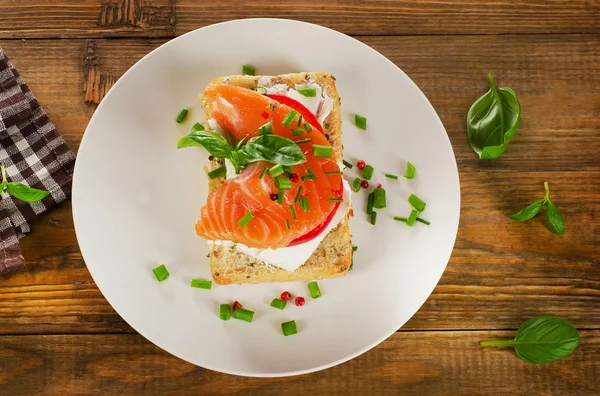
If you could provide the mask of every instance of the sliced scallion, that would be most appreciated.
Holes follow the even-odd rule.
[[[157,267],[152,270],[156,278],[159,282],[162,282],[167,279],[170,275],[165,265],[161,263],[161,265]]]
[[[267,93],[267,89],[263,86],[258,86],[256,89],[256,91],[262,94],[262,95],[266,95]]]
[[[372,214],[373,212],[374,194],[372,191],[370,194],[369,192],[367,203],[367,214]]]
[[[197,122],[192,126],[191,131],[194,132],[205,130],[204,126],[198,122]]]
[[[260,179],[262,179],[266,173],[269,169],[268,167],[264,167],[263,171],[260,173],[259,178]]]
[[[407,218],[405,217],[399,217],[396,216],[392,218],[397,221],[406,222],[407,220]]]
[[[303,119],[303,117],[304,116],[300,115],[298,120],[297,127],[299,127],[302,125]]]
[[[282,121],[282,124],[287,127],[289,127],[297,116],[298,116],[298,113],[294,110],[290,110],[290,111]]]
[[[225,320],[229,320],[231,316],[231,308],[229,304],[220,304],[220,319]]]
[[[304,131],[303,129],[293,129],[292,131],[292,135],[295,136],[303,136],[305,132]]]
[[[249,75],[254,76],[256,73],[256,71],[252,66],[248,65],[243,65],[242,68],[242,74],[245,75]]]
[[[207,176],[208,175],[210,179],[215,179],[215,178],[226,174],[227,170],[228,169],[224,166],[221,166],[209,172],[208,172]]]
[[[397,175],[390,174],[386,173],[385,176],[387,178],[393,179],[396,180],[399,178]]]
[[[233,317],[237,319],[249,322],[252,322],[254,312],[243,308],[236,308],[233,314]]]
[[[292,215],[292,217],[294,221],[297,220],[296,212],[294,206],[295,205],[291,205],[289,206],[290,210],[290,211]]]
[[[274,178],[284,173],[284,170],[282,165],[281,164],[277,164],[269,169],[269,172],[270,176]]]
[[[417,217],[416,221],[420,222],[426,225],[430,225],[431,224],[430,222],[418,217]]]
[[[358,246],[352,246],[353,253],[354,252],[358,250]]]
[[[238,224],[240,227],[244,227],[245,226],[252,220],[254,216],[252,211],[248,211],[239,221],[238,219]]]
[[[295,141],[296,144],[300,144],[310,142],[312,141],[312,138],[308,138],[304,139]]]
[[[370,165],[366,165],[363,170],[362,175],[363,178],[367,180],[371,180],[372,176],[374,172],[374,168]]]
[[[313,144],[313,155],[316,157],[321,157],[330,158],[332,155],[332,146],[319,145]]]
[[[286,226],[289,231],[291,228],[290,223],[288,219],[285,219]]]
[[[272,134],[273,132],[273,128],[271,122],[268,122],[260,127],[259,128],[259,132],[261,135]]]
[[[328,197],[327,202],[343,202],[344,200],[340,198],[329,198]]]
[[[367,121],[366,117],[361,116],[357,114],[355,116],[355,125],[359,128],[363,130],[366,130],[367,128]]]
[[[420,212],[424,211],[425,207],[426,207],[426,203],[419,198],[414,194],[411,194],[408,199],[408,201],[414,209],[418,210]]]
[[[316,97],[317,92],[316,88],[299,88],[298,90],[297,88],[297,92],[306,97]]]
[[[309,123],[305,122],[303,126],[304,126],[304,129],[308,132],[306,133],[311,133],[312,129],[312,127]]]
[[[350,169],[354,168],[353,167],[353,165],[347,161],[345,160],[341,161],[343,162],[343,165]]]
[[[276,187],[280,190],[290,190],[292,187],[292,183],[288,178],[284,177],[279,177],[275,179],[275,183]]]
[[[286,305],[286,301],[283,300],[278,298],[274,298],[271,303],[270,305],[275,308],[282,310],[284,309]]]
[[[283,190],[279,190],[278,193],[277,203],[280,204],[284,203],[283,202],[284,195],[284,191]]]
[[[386,207],[386,194],[385,189],[377,187],[373,192],[374,196],[373,200],[373,204],[374,208],[381,209]]]
[[[413,226],[418,216],[418,212],[419,213],[416,209],[413,209],[410,214],[406,221],[406,224],[411,227]]]
[[[351,187],[354,192],[359,192],[361,187],[361,180],[360,178],[356,178],[352,183],[352,187]]]
[[[186,109],[182,109],[176,118],[176,122],[180,124],[184,121],[189,111]]]
[[[375,225],[376,224],[377,216],[377,212],[373,211],[372,210],[371,217],[370,221],[372,225]]]
[[[341,174],[341,171],[337,170],[339,171],[333,171],[325,172],[326,175],[330,175]]]
[[[313,299],[321,297],[322,295],[318,285],[316,281],[313,281],[308,283],[308,287],[310,294]]]
[[[282,330],[284,336],[289,336],[295,334],[297,334],[297,329],[296,324],[294,320],[286,322],[285,322],[281,324]]]
[[[294,203],[296,203],[300,200],[302,189],[303,191],[303,186],[300,186],[296,194],[294,201]]]
[[[416,169],[414,165],[412,163],[408,162],[407,163],[407,167],[405,172],[404,177],[408,179],[412,179],[414,178],[416,173]]]
[[[212,281],[208,280],[196,279],[192,279],[190,284],[192,288],[199,288],[209,290],[212,288]]]
[[[309,208],[308,198],[305,196],[301,198],[300,204],[304,212],[309,212],[310,209]]]

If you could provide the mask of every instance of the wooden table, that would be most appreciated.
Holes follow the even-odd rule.
[[[179,34],[220,21],[251,17],[285,17],[324,25],[356,37],[391,59],[416,82],[436,108],[450,136],[458,163],[462,189],[462,213],[457,242],[447,270],[429,300],[405,326],[378,347],[349,362],[315,374],[279,379],[255,379],[229,376],[193,366],[163,352],[132,330],[106,302],[87,271],[75,238],[69,202],[42,216],[31,234],[21,241],[28,268],[0,278],[0,394],[226,394],[230,395],[335,394],[352,395],[495,394],[592,395],[600,392],[600,3],[588,0],[404,1],[326,1],[63,0],[0,0],[0,45],[7,52],[72,149],[76,150],[96,104],[119,76],[145,54]],[[487,89],[487,72],[493,72],[498,85],[513,87],[522,103],[522,124],[503,157],[489,161],[479,160],[467,142],[465,120],[470,105]],[[525,364],[509,349],[480,349],[478,340],[510,337],[526,318],[548,313],[567,319],[580,330],[581,346],[565,360],[540,366]],[[552,198],[565,217],[567,231],[560,237],[549,232],[542,217],[520,224],[506,217],[542,196],[544,180],[551,182]]]

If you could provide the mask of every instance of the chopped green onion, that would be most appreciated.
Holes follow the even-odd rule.
[[[297,220],[297,218],[295,210],[294,205],[289,205],[293,220]]]
[[[416,221],[420,222],[426,225],[430,225],[431,224],[430,222],[418,217],[417,217]]]
[[[305,132],[304,131],[303,129],[293,129],[292,131],[292,135],[295,136],[303,136]]]
[[[355,125],[359,128],[365,130],[366,130],[367,126],[367,121],[366,117],[361,116],[357,114],[355,116]]]
[[[362,175],[363,178],[367,180],[371,180],[372,176],[374,172],[374,168],[370,165],[366,165],[363,170]]]
[[[309,168],[307,170],[307,175],[302,176],[302,178],[300,178],[304,181],[315,179],[317,179],[317,175]]]
[[[277,202],[278,204],[282,204],[283,202],[284,195],[284,191],[282,190],[278,190],[278,195]]]
[[[310,208],[309,207],[308,198],[305,196],[301,198],[300,204],[301,206],[304,211],[305,212],[309,212]]]
[[[275,184],[279,191],[280,190],[290,190],[292,187],[292,182],[286,177],[279,177],[275,179]]]
[[[353,253],[354,252],[358,250],[358,246],[352,246]]]
[[[182,109],[176,118],[176,122],[180,124],[183,122],[186,117],[188,113],[188,110],[186,109]]]
[[[374,208],[380,209],[386,207],[386,193],[384,189],[382,188],[377,188],[372,192],[374,193],[373,204]]]
[[[283,167],[284,171],[288,173],[292,173],[292,166],[283,165]]]
[[[308,132],[306,133],[311,133],[312,129],[312,127],[309,123],[305,122],[303,126],[304,126],[304,129]]]
[[[212,288],[212,281],[209,280],[193,279],[191,281],[191,287],[194,288],[199,288],[209,290]]]
[[[302,124],[303,120],[303,116],[301,114],[298,120],[297,127],[300,127]]]
[[[294,203],[296,203],[300,200],[302,189],[303,191],[303,186],[300,186],[296,194],[294,201]]]
[[[267,89],[263,86],[257,86],[256,91],[262,94],[262,95],[266,95],[267,93]]]
[[[287,127],[289,127],[297,116],[298,116],[298,113],[294,110],[290,110],[290,111],[282,121],[282,124]]]
[[[395,175],[386,173],[385,176],[387,178],[388,178],[392,179],[397,180],[399,177]]]
[[[374,197],[374,193],[372,192],[368,194],[367,209],[367,214],[372,214],[373,212]]]
[[[220,304],[220,319],[225,320],[229,320],[231,316],[231,308],[229,304]]]
[[[406,224],[411,227],[413,226],[418,216],[418,212],[419,213],[416,209],[413,209],[410,214],[406,221]]]
[[[252,220],[254,216],[252,212],[253,211],[248,211],[239,221],[238,219],[238,224],[240,227],[244,227],[245,226]]]
[[[345,160],[341,161],[343,162],[343,166],[344,164],[347,168],[352,169],[353,167],[353,165]]]
[[[322,295],[318,285],[316,281],[311,281],[313,282],[309,282],[307,286],[308,286],[309,291],[312,298],[318,298]]]
[[[242,70],[242,74],[245,75],[249,75],[254,76],[256,73],[256,71],[252,66],[248,65],[243,65]]]
[[[156,278],[159,282],[162,282],[167,279],[170,275],[164,264],[161,264],[161,265],[157,267],[152,270]]]
[[[318,145],[314,144],[313,147],[313,155],[316,157],[321,157],[330,158],[332,155],[332,147],[330,146]]]
[[[306,97],[316,97],[317,93],[317,92],[316,88],[301,88],[297,89],[297,92]]]
[[[249,322],[252,322],[254,312],[243,308],[236,308],[233,314],[233,317],[237,319],[242,320]]]
[[[412,179],[414,178],[416,173],[416,169],[414,165],[412,163],[408,162],[407,163],[407,167],[405,172],[404,177],[408,179]]]
[[[328,198],[327,201],[330,202],[343,202],[344,200],[340,198]]]
[[[426,203],[419,198],[414,194],[411,194],[408,199],[408,201],[414,209],[418,210],[420,212],[424,211],[425,207],[426,207]]]
[[[407,222],[407,218],[403,217],[398,217],[397,216],[393,217],[394,220],[403,222]]]
[[[339,171],[333,171],[325,172],[326,176],[327,175],[341,174],[341,171],[337,170]]]
[[[286,305],[286,301],[283,300],[278,298],[274,298],[271,303],[270,305],[275,308],[282,310],[284,309]]]
[[[267,123],[258,128],[260,134],[262,135],[271,134],[273,133],[273,128],[271,122],[267,122]]]
[[[264,167],[264,168],[260,175],[259,174],[259,179],[262,179],[266,173],[269,169],[268,167]]]
[[[359,192],[361,187],[361,182],[360,178],[356,178],[352,183],[352,190],[355,192]]]
[[[215,179],[215,178],[223,175],[226,174],[227,170],[228,169],[224,166],[219,167],[207,173],[210,179]]]
[[[282,165],[280,164],[278,164],[269,169],[269,172],[270,176],[274,178],[284,173],[284,170]]]
[[[295,321],[291,321],[282,323],[281,325],[284,336],[288,336],[290,335],[297,334],[297,329]]]
[[[291,228],[290,224],[288,219],[285,219],[286,226],[289,231]]]
[[[375,225],[376,224],[377,216],[377,212],[373,211],[372,210],[371,217],[370,221],[372,225]]]
[[[191,131],[194,132],[205,130],[204,126],[198,122],[197,122],[192,126]]]
[[[296,144],[300,144],[310,142],[312,141],[312,138],[308,138],[304,139],[295,141]]]

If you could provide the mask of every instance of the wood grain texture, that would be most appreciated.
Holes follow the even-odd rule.
[[[580,331],[582,345],[564,360],[544,365],[530,365],[519,360],[511,349],[504,348],[484,349],[477,345],[480,340],[504,338],[513,338],[514,332],[427,332],[397,333],[373,350],[339,366],[313,374],[286,378],[252,378],[236,377],[205,370],[180,360],[159,349],[138,335],[56,336],[0,336],[0,366],[9,368],[0,372],[0,393],[14,395],[62,395],[66,394],[89,395],[105,394],[136,395],[142,394],[247,395],[253,394],[268,396],[319,394],[338,395],[488,395],[592,395],[600,392],[597,357],[600,353],[600,331]]]
[[[289,2],[276,2],[264,0],[233,0],[224,2],[184,0],[30,0],[25,2],[16,0],[0,0],[0,38],[37,38],[144,37],[172,37],[211,24],[232,19],[264,17],[290,18],[322,25],[353,35],[384,35],[493,34],[600,33],[600,3],[589,0],[532,0],[466,1],[454,0],[408,2],[404,1],[378,0],[365,1],[361,0],[334,1],[312,0]]]
[[[528,317],[544,313],[562,316],[581,328],[600,328],[600,212],[597,203],[600,199],[600,160],[596,154],[600,149],[600,78],[598,74],[600,42],[597,36],[520,36],[443,38],[361,37],[363,41],[378,49],[409,73],[430,99],[443,120],[453,144],[459,166],[462,191],[462,212],[458,238],[451,261],[437,288],[424,306],[403,329],[515,329]],[[132,331],[105,301],[89,276],[77,246],[68,202],[41,217],[32,234],[21,240],[28,268],[0,280],[0,325],[0,334],[86,333]],[[0,41],[71,147],[76,149],[94,108],[85,104],[83,56],[86,52],[85,40],[38,40],[16,41]],[[492,67],[499,84],[513,86],[523,105],[523,122],[505,154],[495,161],[480,161],[468,146],[464,124],[468,107],[486,88],[485,73]],[[117,76],[164,40],[122,40],[95,40],[104,72]],[[565,236],[555,236],[545,228],[543,216],[526,223],[515,223],[505,216],[542,197],[544,180],[550,181],[553,200],[564,214],[567,226]],[[492,59],[494,51],[513,54],[512,61],[502,62]]]

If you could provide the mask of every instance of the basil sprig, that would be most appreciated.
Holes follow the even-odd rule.
[[[8,190],[10,194],[19,199],[26,202],[35,202],[41,200],[50,194],[48,191],[36,189],[28,186],[24,184],[15,182],[8,182],[4,166],[0,164],[0,172],[2,179],[0,186],[0,194]]]
[[[481,341],[479,346],[486,347],[514,347],[518,357],[529,363],[536,364],[548,363],[565,357],[571,354],[579,344],[580,340],[578,332],[571,324],[564,320],[551,316],[540,316],[526,321],[518,330],[514,340]]]
[[[520,122],[520,104],[513,89],[507,87],[497,88],[490,73],[488,77],[490,87],[489,91],[478,99],[471,107],[468,113],[467,120],[468,137],[472,148],[478,154],[481,159],[490,159],[499,157],[505,150],[512,137],[513,137]]]
[[[549,196],[550,192],[548,182],[544,182],[544,185],[546,193],[544,199],[535,202],[525,208],[517,213],[509,216],[512,219],[520,222],[529,220],[539,213],[542,207],[546,207],[546,220],[548,227],[552,232],[560,235],[565,232],[564,220],[561,213],[555,205],[550,201]]]
[[[249,164],[260,161],[265,161],[286,166],[297,165],[306,162],[306,158],[296,143],[290,139],[278,135],[270,134],[266,134],[249,139],[246,143],[244,138],[234,147],[220,134],[202,129],[194,128],[188,135],[180,139],[177,146],[179,148],[198,146],[204,147],[210,154],[217,158],[222,158],[230,160],[238,174],[242,167]]]

